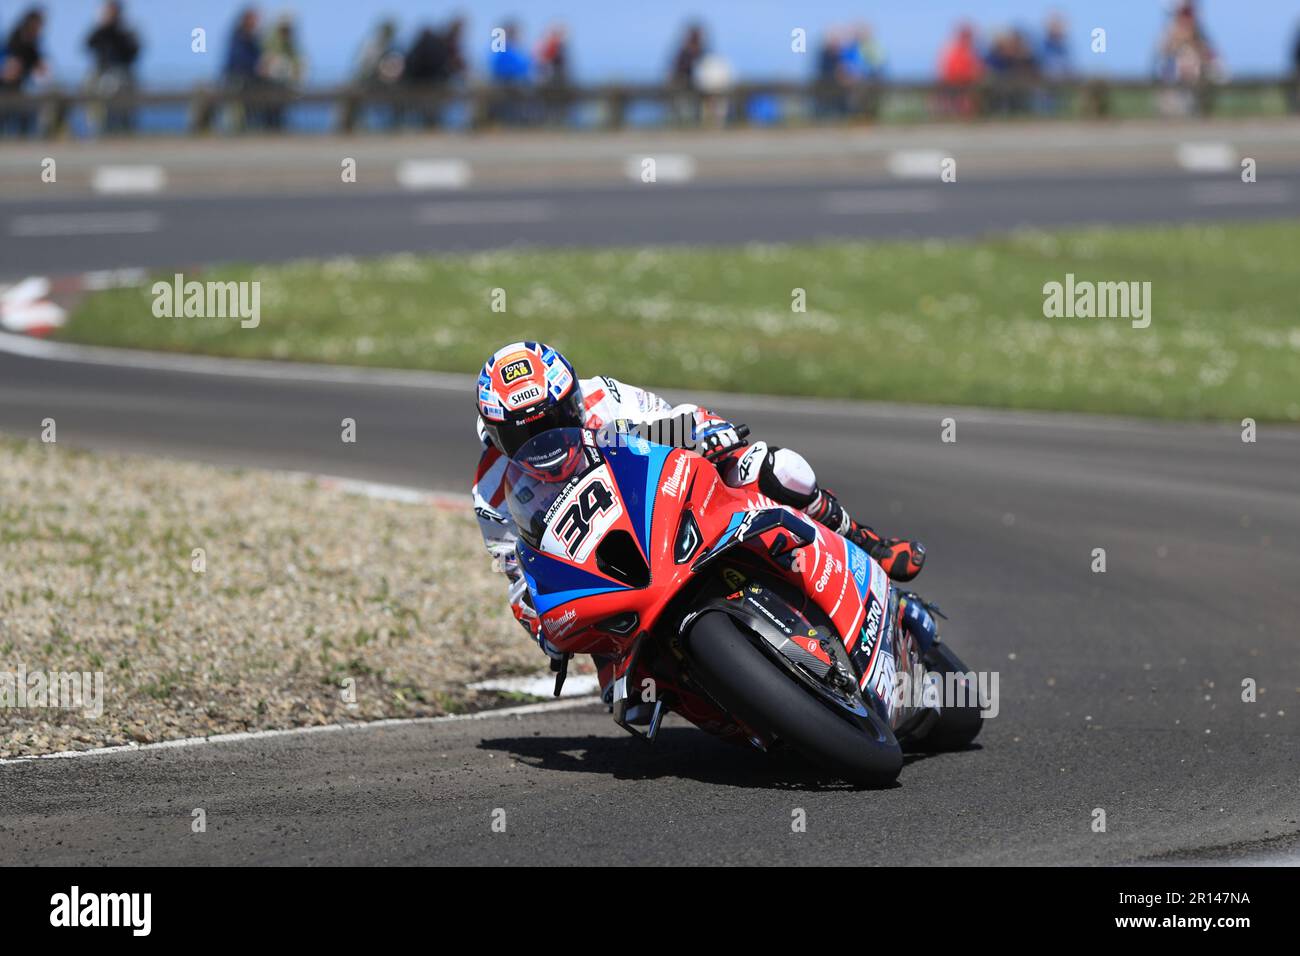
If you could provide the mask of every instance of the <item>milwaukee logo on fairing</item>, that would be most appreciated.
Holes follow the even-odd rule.
[[[678,457],[677,463],[671,476],[662,484],[662,492],[667,496],[676,499],[678,495],[683,477],[685,472],[687,461],[687,457],[683,455]]]
[[[548,619],[544,619],[544,623],[549,634],[554,637],[559,637],[571,629],[576,620],[577,614],[575,609],[568,609],[561,614]]]

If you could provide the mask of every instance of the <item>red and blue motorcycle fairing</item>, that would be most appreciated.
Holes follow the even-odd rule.
[[[924,722],[922,710],[893,693],[901,670],[922,679],[921,650],[900,625],[899,597],[881,566],[859,547],[795,511],[761,496],[725,485],[714,465],[692,451],[652,444],[634,435],[621,435],[615,447],[602,447],[592,432],[560,428],[534,438],[517,453],[507,471],[507,503],[521,535],[517,553],[546,638],[562,652],[602,655],[614,660],[614,715],[617,722],[636,733],[627,718],[639,703],[654,706],[648,736],[653,736],[665,707],[714,734],[743,737],[766,749],[774,734],[723,708],[692,665],[689,634],[700,616],[717,611],[733,621],[773,663],[840,718],[860,728],[867,738],[897,747],[893,735]]]

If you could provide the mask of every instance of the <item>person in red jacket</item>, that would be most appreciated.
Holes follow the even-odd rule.
[[[962,116],[969,116],[975,112],[975,98],[967,88],[979,82],[983,74],[983,63],[975,44],[975,33],[971,24],[959,24],[955,37],[941,51],[938,67],[939,80],[945,87],[950,87],[945,98],[947,111]]]

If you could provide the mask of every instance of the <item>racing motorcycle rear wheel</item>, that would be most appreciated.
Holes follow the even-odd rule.
[[[838,714],[800,685],[762,652],[743,628],[724,612],[704,612],[691,625],[687,640],[693,675],[722,707],[754,731],[775,737],[818,765],[857,785],[871,787],[887,786],[895,781],[902,767],[902,752],[890,729],[879,719],[872,720],[876,735]]]

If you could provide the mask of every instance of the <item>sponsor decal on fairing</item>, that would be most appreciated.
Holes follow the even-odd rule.
[[[681,484],[684,477],[688,461],[686,455],[679,455],[672,475],[662,483],[661,490],[665,496],[676,499],[680,491]]]
[[[547,529],[540,543],[543,552],[584,564],[598,543],[624,513],[622,503],[615,492],[606,465],[594,471],[570,487],[547,511]]]

